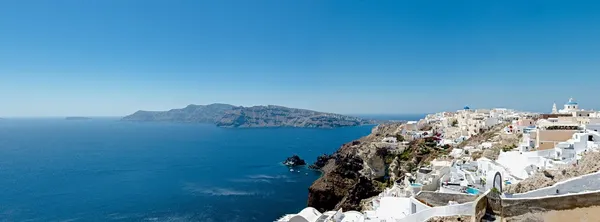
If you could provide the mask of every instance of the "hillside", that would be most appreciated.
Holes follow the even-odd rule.
[[[153,121],[176,122],[207,123],[211,123],[221,127],[238,127],[242,128],[259,127],[298,127],[321,128],[331,128],[347,126],[354,126],[374,123],[364,119],[337,114],[320,112],[309,110],[270,105],[266,106],[243,107],[226,104],[211,104],[209,105],[190,105],[181,109],[174,109],[167,111],[138,111],[130,115],[123,118],[124,121]]]
[[[326,113],[308,110],[283,107],[279,106],[270,105],[268,106],[236,107],[226,113],[220,120],[216,122],[217,126],[226,127],[299,127],[322,128],[330,128],[348,126],[354,126],[371,123],[356,117],[352,117],[336,114]]]
[[[187,107],[180,109],[172,109],[168,111],[138,111],[130,115],[124,117],[122,120],[129,121],[153,121],[176,122],[208,123],[215,123],[228,111],[234,108],[234,105],[224,104],[211,104],[209,105],[188,105]]]
[[[337,209],[352,210],[361,210],[361,201],[376,195],[395,181],[404,179],[405,173],[412,172],[420,166],[425,165],[434,158],[444,155],[451,151],[436,147],[432,137],[412,141],[407,146],[398,144],[391,148],[389,144],[381,142],[384,137],[393,137],[399,134],[401,123],[387,123],[376,126],[369,135],[343,145],[332,155],[320,157],[318,164],[310,168],[320,168],[323,173],[322,177],[316,180],[309,189],[308,205],[322,211]]]

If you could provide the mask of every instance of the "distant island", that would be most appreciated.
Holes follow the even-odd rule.
[[[138,111],[123,118],[124,121],[153,121],[176,122],[203,123],[210,123],[220,127],[237,128],[272,127],[295,127],[318,128],[331,128],[349,126],[355,126],[367,124],[375,124],[375,121],[355,117],[323,112],[272,105],[245,107],[216,103],[218,104],[200,105],[190,105],[181,109],[172,109],[168,111]]]
[[[66,117],[65,120],[88,120],[92,118],[86,117]]]

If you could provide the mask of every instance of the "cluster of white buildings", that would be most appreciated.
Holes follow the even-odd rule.
[[[552,114],[540,114],[536,120],[530,119],[520,120],[509,126],[509,133],[517,132],[522,134],[522,140],[515,151],[501,153],[498,161],[504,161],[509,165],[514,165],[508,159],[522,160],[523,164],[542,169],[551,168],[573,163],[580,159],[582,153],[592,150],[598,149],[600,144],[600,135],[597,130],[600,130],[600,113],[596,111],[579,109],[578,103],[571,99],[564,105],[564,109],[557,110],[555,105],[553,105]]]
[[[410,122],[404,125],[400,132],[408,140],[435,134],[441,138],[440,145],[446,144],[455,145],[460,142],[502,123],[509,124],[501,133],[506,134],[518,134],[521,139],[514,149],[502,151],[495,161],[484,157],[473,160],[468,151],[491,149],[494,143],[490,141],[484,142],[474,147],[454,148],[448,156],[431,162],[429,166],[420,168],[414,173],[406,175],[404,181],[389,188],[371,200],[372,210],[363,212],[351,211],[347,212],[335,211],[321,213],[309,207],[297,214],[286,215],[276,221],[283,222],[364,222],[392,222],[411,222],[424,221],[434,216],[462,215],[467,214],[472,207],[470,203],[460,204],[449,202],[447,206],[432,207],[414,198],[418,194],[425,191],[449,194],[477,195],[495,187],[501,190],[503,186],[518,183],[540,170],[557,168],[576,163],[587,152],[598,152],[600,148],[600,112],[580,109],[575,100],[571,99],[559,111],[554,104],[551,114],[532,114],[507,109],[473,110],[468,107],[456,112],[447,112],[432,114],[419,121]],[[396,138],[387,138],[381,142],[397,143]]]
[[[442,144],[454,145],[459,143],[492,128],[497,125],[509,121],[516,120],[524,116],[533,115],[529,113],[519,112],[514,110],[502,108],[488,109],[470,109],[467,105],[464,109],[453,112],[444,112],[427,115],[426,118],[419,121],[420,125],[429,125],[437,132],[441,133],[442,137]],[[408,129],[406,133],[411,133]]]

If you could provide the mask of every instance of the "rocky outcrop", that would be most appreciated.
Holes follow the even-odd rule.
[[[333,158],[332,155],[323,154],[319,156],[318,156],[316,161],[308,167],[311,169],[315,170],[319,170],[323,168],[329,161],[329,160]]]
[[[298,155],[294,155],[292,156],[285,159],[287,160],[283,161],[284,166],[285,165],[291,167],[301,166],[306,165],[306,164],[305,160],[301,159]]]
[[[346,209],[357,209],[360,199],[368,197],[375,191],[373,184],[371,184],[369,179],[364,177],[359,174],[359,170],[363,169],[363,160],[352,154],[336,153],[334,158],[329,161],[322,169],[325,175],[316,180],[309,189],[308,205],[324,212],[331,209],[337,209],[342,206]]]
[[[379,194],[383,188],[375,178],[384,175],[386,166],[382,157],[377,154],[377,148],[373,143],[379,142],[388,133],[393,133],[402,124],[398,123],[391,123],[378,126],[373,129],[371,134],[367,136],[343,145],[333,154],[330,157],[324,156],[314,164],[318,168],[323,172],[323,176],[315,181],[309,189],[308,206],[311,206],[321,211],[343,208],[345,210],[360,210],[360,200]],[[326,159],[327,161],[325,165],[321,166]]]
[[[323,172],[323,176],[314,182],[309,189],[308,205],[322,211],[335,210],[341,208],[345,210],[361,210],[361,200],[375,196],[388,186],[392,185],[394,181],[402,181],[406,172],[414,172],[418,167],[439,156],[450,151],[435,147],[432,137],[410,142],[408,146],[392,145],[380,142],[386,137],[395,137],[401,129],[401,123],[385,123],[373,128],[372,132],[367,136],[343,145],[330,158],[325,165],[321,167],[326,158],[322,159],[317,167]]]
[[[212,104],[208,105],[190,105],[181,109],[174,109],[167,111],[138,111],[121,119],[127,121],[154,121],[177,122],[204,123],[210,123],[222,127],[298,127],[321,128],[329,128],[349,126],[354,126],[374,123],[374,121],[366,120],[360,118],[330,113],[319,112],[310,110],[290,108],[272,105],[264,106],[243,107],[226,104]]]

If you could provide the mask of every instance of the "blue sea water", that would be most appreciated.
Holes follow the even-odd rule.
[[[178,221],[229,222],[250,221],[269,222],[286,213],[295,213],[306,206],[308,188],[321,173],[298,167],[294,173],[280,163],[288,156],[296,153],[312,164],[319,154],[335,152],[342,144],[369,134],[373,126],[364,126],[333,129],[281,128],[238,129],[219,128],[208,124],[152,123],[121,122],[116,119],[105,118],[86,120],[40,119],[4,119],[0,121],[0,221]]]
[[[150,123],[121,122],[115,119],[69,120],[57,119],[4,119],[0,123],[0,221],[200,221],[213,222],[258,221],[262,222],[271,221],[286,213],[294,213],[306,206],[308,188],[320,173],[299,167],[299,172],[291,172],[279,162],[296,153],[311,163],[322,153],[332,153],[342,144],[368,134],[373,126],[366,126],[330,129],[273,128],[269,129],[226,129],[204,124]]]

